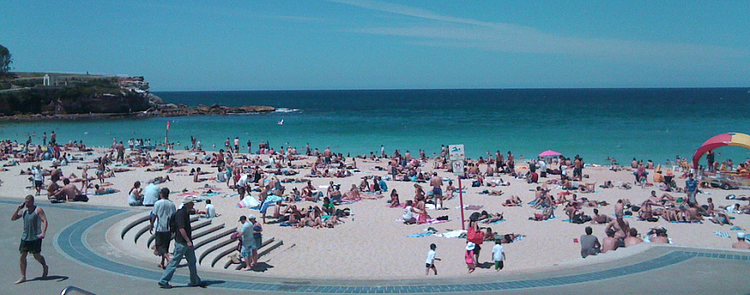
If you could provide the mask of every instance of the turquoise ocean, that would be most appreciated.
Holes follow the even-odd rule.
[[[512,152],[527,159],[549,149],[571,156],[578,154],[588,163],[606,164],[606,157],[613,157],[622,163],[628,163],[633,158],[661,163],[678,155],[690,158],[695,150],[706,140],[715,135],[728,132],[750,133],[750,91],[746,88],[688,89],[567,89],[395,90],[153,92],[166,102],[189,105],[266,105],[278,108],[275,113],[220,116],[205,116],[134,119],[84,120],[33,122],[0,122],[0,138],[25,142],[28,135],[35,135],[33,141],[40,144],[43,132],[56,131],[60,142],[83,140],[88,146],[110,146],[114,137],[125,142],[130,138],[151,139],[153,143],[163,142],[166,134],[166,122],[170,120],[169,141],[182,144],[174,148],[185,149],[192,135],[202,141],[204,149],[217,150],[223,147],[225,138],[238,136],[245,152],[247,139],[252,141],[254,151],[261,140],[268,142],[275,148],[293,146],[303,151],[306,144],[322,150],[329,146],[336,152],[352,155],[378,153],[382,144],[389,155],[396,149],[416,155],[421,148],[430,156],[439,152],[442,144],[464,144],[467,156],[472,158],[485,157],[487,152]],[[736,162],[750,158],[750,150],[734,147],[717,149],[717,161],[731,158]]]

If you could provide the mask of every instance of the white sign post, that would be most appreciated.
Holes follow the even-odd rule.
[[[462,189],[461,180],[464,174],[464,168],[465,152],[463,144],[459,144],[455,145],[449,145],[449,156],[451,161],[452,169],[454,173],[458,178],[458,184],[459,196],[461,212],[461,218],[462,230],[465,230],[465,224],[464,209],[462,193]]]

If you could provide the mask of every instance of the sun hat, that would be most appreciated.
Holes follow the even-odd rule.
[[[467,251],[471,251],[475,249],[475,243],[471,242],[468,242],[466,248]]]
[[[189,197],[185,197],[182,201],[183,204],[192,203],[196,202],[194,197],[187,196]]]

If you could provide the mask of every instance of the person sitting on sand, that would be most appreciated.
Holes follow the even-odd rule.
[[[650,242],[656,244],[670,244],[669,239],[666,230],[662,228],[659,228],[652,230],[652,233],[649,239]]]
[[[456,187],[453,186],[453,182],[449,180],[448,185],[446,189],[446,195],[444,199],[444,201],[446,200],[450,200],[454,198],[454,195],[456,191]]]
[[[565,208],[565,212],[571,222],[572,222],[574,216],[580,213],[579,209],[577,208],[575,204],[571,202],[572,203],[568,203]]]
[[[65,178],[63,181],[63,187],[61,188],[60,195],[62,199],[69,201],[83,201],[89,199],[81,195],[81,192],[75,185],[71,184],[69,179]]]
[[[647,201],[645,201],[640,208],[638,212],[639,219],[645,221],[654,222],[658,221],[659,217],[654,214],[651,203]]]
[[[59,175],[53,175],[55,176],[51,176],[51,181],[53,182],[49,184],[47,188],[48,195],[48,199],[52,202],[59,202],[60,200],[58,199],[60,194],[61,188],[57,182],[59,179]]]
[[[129,201],[128,201],[130,206],[141,206],[143,203],[143,195],[140,181],[135,181],[134,185],[133,186],[130,190],[128,194],[129,196]]]
[[[594,210],[593,208],[594,215],[592,218],[591,222],[597,224],[606,224],[614,220],[613,219],[613,218],[604,214],[599,214],[599,210],[595,208]]]
[[[589,225],[585,229],[586,234],[581,236],[579,240],[580,240],[581,248],[580,253],[583,259],[588,256],[597,255],[601,250],[601,245],[597,237],[592,235],[593,230]]]
[[[323,204],[321,210],[327,215],[333,215],[335,211],[335,206],[330,200],[330,198],[326,197],[324,197],[323,200]]]
[[[546,197],[546,191],[541,188],[543,187],[537,186],[536,189],[535,194],[535,198],[532,202],[534,208],[538,208],[537,209],[542,207],[545,201]]]
[[[750,249],[750,243],[746,243],[746,237],[745,233],[741,232],[737,232],[737,239],[738,241],[736,243],[732,244],[732,248],[737,249],[742,249],[746,250]]]
[[[361,194],[357,185],[353,184],[352,185],[349,191],[343,195],[342,200],[343,201],[360,201],[362,198]]]
[[[539,213],[535,213],[534,216],[529,218],[530,220],[541,221],[550,219],[554,217],[554,210],[552,206],[549,206],[544,209],[541,214]]]
[[[624,246],[627,247],[639,244],[643,242],[643,240],[642,239],[638,237],[638,233],[637,229],[633,228],[630,228],[628,238],[627,236],[624,240]]]
[[[615,236],[615,231],[611,229],[607,229],[609,230],[606,230],[606,235],[607,235],[602,241],[601,253],[605,253],[609,251],[614,251],[618,249],[620,244],[618,240]]]
[[[612,230],[615,234],[615,238],[620,241],[620,245],[623,245],[623,241],[627,236],[629,232],[630,226],[628,221],[624,220],[623,215],[617,213],[615,220],[611,221],[606,227],[605,232]]]
[[[414,224],[416,223],[416,219],[414,216],[415,211],[414,210],[412,206],[413,204],[412,200],[408,200],[407,199],[406,204],[402,218],[405,224]]]
[[[389,207],[393,208],[401,206],[398,193],[397,193],[396,189],[393,189],[391,193],[390,202],[388,203],[390,203]]]

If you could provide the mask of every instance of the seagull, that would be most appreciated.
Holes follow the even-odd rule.
[[[284,123],[284,119],[282,119],[276,124],[279,125],[283,125]]]

